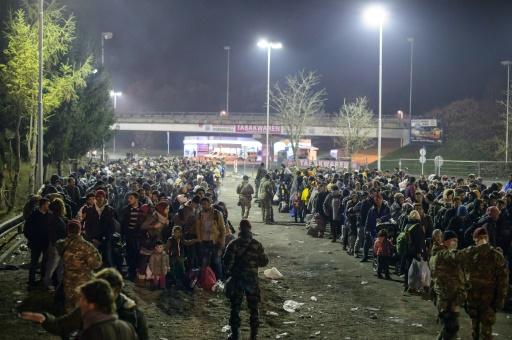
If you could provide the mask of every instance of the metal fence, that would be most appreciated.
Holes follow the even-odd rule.
[[[402,158],[393,160],[382,160],[381,168],[384,170],[393,170],[397,168],[416,175],[425,174],[425,175],[436,174],[459,177],[465,177],[470,174],[474,174],[479,177],[489,180],[506,180],[512,172],[512,162],[494,161],[474,161],[452,160],[443,160],[441,167],[436,166],[434,159],[426,159],[425,164],[421,164],[418,159],[408,159]]]

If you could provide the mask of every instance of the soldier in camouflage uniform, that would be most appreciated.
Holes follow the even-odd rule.
[[[443,243],[440,245],[435,245],[432,251],[432,256],[430,260],[430,265],[433,282],[433,288],[435,295],[434,303],[436,304],[438,311],[438,317],[442,325],[442,329],[438,337],[439,340],[445,340],[456,339],[459,328],[459,324],[458,319],[460,306],[464,301],[465,297],[464,288],[464,277],[462,269],[462,260],[460,255],[457,250],[458,241],[457,236],[453,231],[446,231],[443,236]]]
[[[239,206],[241,207],[242,219],[248,219],[249,213],[251,206],[252,196],[254,193],[254,189],[249,182],[249,177],[244,174],[243,181],[237,187],[236,191],[239,196]]]
[[[223,258],[223,262],[227,278],[225,292],[230,301],[231,306],[231,310],[229,322],[231,327],[231,333],[227,339],[238,340],[239,338],[240,319],[239,315],[243,298],[245,295],[250,313],[251,340],[256,339],[259,325],[258,304],[260,300],[260,293],[258,279],[258,267],[266,266],[269,262],[261,243],[252,238],[251,225],[248,220],[241,220],[239,227],[240,232],[238,238],[234,240],[227,246],[225,254]]]
[[[272,201],[274,193],[273,184],[269,174],[264,175],[264,181],[260,184],[259,193],[260,203],[262,211],[262,219],[265,224],[271,224],[273,219],[272,212]]]
[[[73,220],[68,223],[68,237],[64,240],[58,241],[56,246],[63,259],[64,274],[63,279],[63,286],[67,312],[73,310],[80,296],[76,289],[79,286],[93,279],[93,270],[97,269],[101,266],[102,262],[101,256],[99,252],[93,244],[85,240],[80,234],[81,226],[78,221]]]
[[[468,293],[466,310],[472,321],[472,329],[473,339],[492,339],[492,327],[496,320],[496,311],[503,308],[507,293],[508,283],[508,271],[503,254],[497,249],[490,245],[487,230],[483,227],[479,227],[472,235],[476,245],[467,248],[462,251],[464,258],[464,267],[467,279]]]

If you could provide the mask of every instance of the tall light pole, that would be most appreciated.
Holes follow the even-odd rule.
[[[122,92],[117,92],[113,90],[111,90],[110,93],[109,92],[111,98],[113,98],[113,103],[114,113],[117,107],[117,97],[121,97],[122,96]],[[114,128],[113,143],[113,151],[115,154],[116,142],[116,131]],[[102,161],[106,160],[105,159],[105,151],[104,144],[103,142],[102,149]]]
[[[409,100],[409,115],[412,119],[412,94],[413,74],[413,61],[414,43],[415,41],[413,37],[409,37],[407,40],[410,44],[410,73]]]
[[[43,152],[43,141],[44,143],[43,134],[44,133],[43,126],[43,30],[44,24],[43,20],[44,8],[44,0],[39,0],[39,21],[38,44],[38,107],[37,130],[38,141],[37,144],[37,158],[36,187],[39,188],[44,184],[44,175]]]
[[[266,169],[269,170],[269,155],[270,151],[269,144],[269,118],[270,96],[270,75],[271,49],[282,49],[282,43],[278,42],[270,42],[266,40],[262,39],[257,44],[258,47],[267,49],[267,95],[266,128]]]
[[[510,66],[512,65],[512,61],[508,60],[506,60],[501,62],[502,65],[507,67],[507,86],[506,113],[506,124],[505,153],[505,162],[508,163],[508,157],[509,135],[509,118],[510,96]]]
[[[113,33],[111,32],[102,32],[101,35],[101,65],[104,66],[104,40],[108,40],[113,38]]]
[[[230,46],[224,46],[224,50],[226,50],[227,54],[227,75],[226,79],[227,79],[226,98],[226,112],[229,113],[229,96],[230,76]]]
[[[387,13],[383,7],[379,6],[373,6],[366,9],[364,13],[364,18],[367,23],[371,25],[379,25],[379,82],[378,125],[378,162],[377,166],[379,171],[381,170],[381,160],[382,138],[382,60],[383,38],[383,26],[387,18]]]

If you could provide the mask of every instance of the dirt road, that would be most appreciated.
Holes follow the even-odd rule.
[[[392,275],[393,281],[378,280],[369,263],[362,264],[342,251],[340,244],[307,236],[303,226],[290,223],[290,217],[285,214],[275,214],[278,223],[274,225],[261,224],[261,213],[255,205],[250,214],[256,239],[262,242],[270,259],[269,267],[276,267],[285,277],[277,281],[265,279],[261,272],[262,303],[260,308],[261,322],[260,339],[267,339],[435,339],[439,327],[436,323],[436,310],[432,303],[418,296],[404,295],[398,277]],[[127,288],[128,293],[136,297],[148,317],[151,339],[223,339],[227,336],[221,330],[228,322],[229,308],[224,295],[200,291],[190,294],[172,290],[165,292],[155,292],[133,287],[130,283]],[[27,275],[25,270],[0,272],[0,339],[55,339],[41,331],[38,326],[18,320],[12,310],[18,300],[27,299],[25,283]],[[235,179],[227,177],[220,192],[222,199],[228,204],[231,222],[235,225],[240,221],[240,209],[236,206]],[[512,339],[512,322],[511,315],[500,313],[494,330],[496,339]],[[51,296],[40,293],[30,295],[23,305],[34,308],[43,308],[51,304]],[[470,339],[470,320],[462,310],[460,339]],[[283,310],[284,300],[293,300],[305,304],[293,314]],[[242,340],[248,337],[248,314],[244,311],[242,315]]]

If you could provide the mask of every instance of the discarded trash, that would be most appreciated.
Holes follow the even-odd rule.
[[[365,285],[368,284],[368,281],[361,281],[361,285]]]
[[[297,322],[293,321],[284,321],[283,324],[288,325],[294,324]]]
[[[397,317],[392,316],[388,318],[390,319],[389,320],[393,322],[402,323],[404,322],[404,320]]]
[[[223,292],[225,288],[225,286],[223,282],[219,280],[215,284],[212,288],[212,291],[215,292]]]
[[[312,295],[310,299],[312,300],[310,301],[316,301],[314,302],[318,301],[317,297],[313,296]]]
[[[283,309],[288,312],[291,313],[293,313],[303,305],[304,305],[304,303],[300,303],[296,301],[292,300],[286,300],[283,305]]]
[[[356,307],[354,307],[350,309],[352,312],[356,311],[360,308]]]
[[[288,333],[284,332],[286,333],[283,333],[276,335],[276,339],[279,339],[284,337],[288,335]]]
[[[266,278],[273,279],[278,279],[283,278],[283,275],[274,267],[272,267],[272,268],[264,270],[264,275]]]
[[[332,288],[332,285],[328,284],[327,286],[328,288]]]
[[[21,244],[19,248],[20,251],[28,251],[28,246],[25,244]]]
[[[373,313],[371,314],[370,314],[369,318],[372,319],[377,319],[377,314]]]
[[[297,240],[297,242],[302,244],[305,242],[302,240]]]
[[[318,335],[322,334],[321,333],[321,331],[317,331],[313,334]]]
[[[277,312],[271,311],[267,311],[266,315],[273,316],[278,316],[279,314]]]
[[[367,310],[377,312],[375,311],[380,311],[380,308],[368,307],[366,307]]]
[[[227,325],[223,326],[221,331],[224,333],[230,332],[231,330],[231,329],[230,325]]]
[[[494,332],[492,332],[492,336],[499,336],[499,334]]]
[[[422,327],[424,326],[420,323],[414,323],[412,324],[411,325],[411,326],[416,327]]]
[[[273,284],[277,284],[279,282],[276,280],[271,280],[272,285]]]

